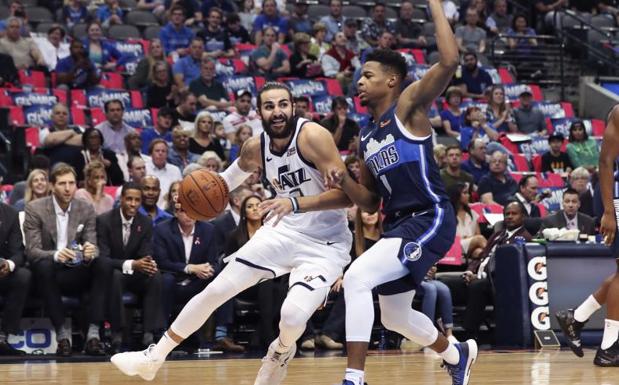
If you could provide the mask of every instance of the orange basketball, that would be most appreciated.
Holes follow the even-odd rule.
[[[181,206],[188,216],[196,220],[209,220],[218,216],[224,210],[228,203],[228,198],[229,192],[227,184],[220,175],[204,169],[200,169],[192,172],[183,179],[180,185],[178,199]]]

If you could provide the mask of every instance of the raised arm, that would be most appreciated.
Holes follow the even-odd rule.
[[[407,87],[400,96],[396,111],[398,118],[403,122],[408,122],[415,111],[420,109],[425,114],[431,107],[436,98],[441,94],[451,81],[459,63],[458,47],[452,30],[442,8],[441,0],[429,0],[429,5],[436,28],[436,39],[440,58],[438,63],[432,66],[423,78]],[[430,133],[430,128],[428,125],[425,129]]]
[[[615,106],[611,112],[608,119],[608,124],[604,133],[599,162],[599,168],[600,188],[604,210],[602,218],[600,231],[604,236],[605,243],[609,245],[613,243],[617,230],[617,224],[613,197],[614,185],[614,164],[619,156],[619,106]]]
[[[239,156],[221,175],[228,186],[229,192],[240,186],[251,174],[253,172],[262,166],[261,159],[261,145],[259,137],[252,137],[245,142],[241,148]]]

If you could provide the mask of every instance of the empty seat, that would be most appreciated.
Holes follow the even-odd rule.
[[[136,9],[137,7],[137,1],[135,0],[120,0],[119,3],[120,7],[126,9]]]
[[[366,18],[367,16],[367,12],[362,7],[353,5],[345,5],[342,10],[342,14],[349,18]]]
[[[318,5],[313,5],[308,8],[308,17],[313,20],[317,20],[324,16],[326,16],[330,14],[330,10],[329,6],[321,4],[316,4]]]
[[[112,25],[108,30],[107,35],[109,38],[118,40],[131,39],[141,39],[141,34],[137,27],[133,25]]]
[[[49,22],[53,22],[54,18],[50,10],[46,8],[42,7],[35,6],[35,7],[24,8],[29,22],[34,23]]]
[[[154,38],[158,38],[160,34],[161,26],[148,26],[143,32],[143,38],[149,40],[153,39]]]
[[[145,11],[131,11],[126,14],[125,20],[127,24],[134,25],[140,27],[145,27],[155,25],[160,25],[157,19],[151,12]]]
[[[71,30],[71,35],[75,38],[80,39],[86,36],[87,36],[87,24],[85,23],[78,23],[73,26]]]
[[[388,19],[397,19],[398,17],[398,13],[395,9],[388,7],[386,7],[385,10],[385,17]]]
[[[0,19],[4,20],[10,16],[10,12],[7,6],[4,5],[0,5]]]

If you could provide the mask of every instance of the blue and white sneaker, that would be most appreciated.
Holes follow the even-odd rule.
[[[342,385],[354,385],[354,383],[348,380],[343,380]],[[364,382],[364,385],[368,385],[367,382]]]
[[[445,367],[452,379],[452,385],[467,385],[469,381],[471,368],[477,359],[478,349],[477,344],[475,340],[470,339],[465,342],[453,345],[458,349],[460,356],[459,362],[455,365],[450,365],[444,360],[442,366]]]

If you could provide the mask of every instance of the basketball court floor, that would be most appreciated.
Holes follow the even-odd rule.
[[[471,385],[519,385],[523,384],[552,385],[586,384],[591,385],[619,385],[619,368],[599,368],[592,365],[594,350],[588,349],[584,358],[579,359],[569,351],[487,351],[481,352],[470,381]],[[26,362],[0,365],[0,384],[118,385],[147,383],[136,377],[125,377],[108,362],[57,362],[38,359]],[[208,359],[174,360],[165,363],[155,380],[148,384],[201,385],[253,385],[256,373],[260,365],[260,359],[232,359],[210,358]],[[367,381],[369,385],[410,385],[451,384],[450,378],[440,366],[440,360],[424,353],[404,353],[393,351],[388,353],[374,354],[368,358]],[[344,357],[297,357],[291,363],[284,385],[332,385],[340,383],[346,362]]]

